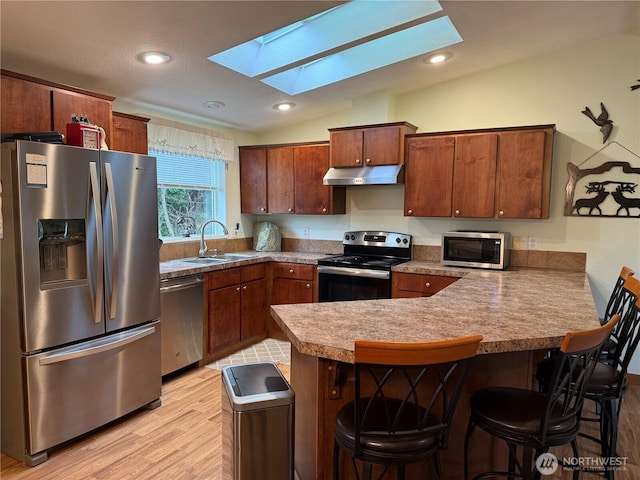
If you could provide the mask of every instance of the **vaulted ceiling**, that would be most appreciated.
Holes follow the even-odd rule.
[[[384,90],[401,93],[552,51],[563,47],[638,27],[640,20],[640,1],[440,1],[443,9],[433,17],[448,16],[462,37],[462,42],[443,49],[453,56],[447,63],[429,66],[421,55],[320,88],[296,95],[287,95],[255,78],[250,78],[207,60],[209,56],[344,2],[330,1],[21,1],[3,0],[0,4],[1,35],[0,40],[0,66],[5,69],[114,96],[134,106],[151,106],[246,131],[257,131],[291,124],[346,108],[353,98]],[[147,50],[161,51],[170,55],[173,61],[161,66],[144,65],[137,56]],[[273,104],[291,100],[297,107],[287,112],[274,111]],[[207,108],[204,104],[212,101],[224,103],[222,108]]]

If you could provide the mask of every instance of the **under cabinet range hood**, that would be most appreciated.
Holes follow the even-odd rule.
[[[323,185],[345,186],[354,185],[373,185],[400,184],[404,184],[404,170],[403,165],[381,165],[379,166],[358,167],[350,168],[330,168],[323,178]]]

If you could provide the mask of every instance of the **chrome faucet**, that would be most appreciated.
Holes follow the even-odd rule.
[[[224,235],[228,235],[228,230],[224,224],[217,220],[213,219],[207,221],[202,224],[201,229],[201,234],[199,254],[199,258],[205,257],[207,252],[208,252],[208,248],[205,242],[204,237],[205,227],[211,223],[216,223],[221,226],[224,232]],[[215,249],[216,254],[218,249]]]

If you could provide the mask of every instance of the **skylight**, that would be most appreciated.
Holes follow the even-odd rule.
[[[436,0],[413,1],[401,0],[353,0],[351,1],[209,57],[213,61],[250,77],[260,77],[263,82],[288,94],[293,95],[317,88],[462,41],[460,36],[447,16],[428,21],[428,16],[443,10]],[[409,26],[401,30],[397,29],[402,26]]]

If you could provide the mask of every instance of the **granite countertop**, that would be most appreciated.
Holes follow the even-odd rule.
[[[179,259],[162,262],[160,264],[160,276],[161,280],[183,276],[209,272],[229,268],[270,261],[300,263],[303,264],[317,264],[318,259],[329,255],[325,253],[285,252],[269,252],[243,251],[241,252],[228,252],[235,254],[245,254],[252,255],[251,257],[238,260],[224,262],[211,264],[200,264],[186,261],[190,259]]]
[[[407,342],[444,340],[479,333],[484,337],[478,353],[483,354],[551,348],[559,346],[565,332],[594,328],[600,324],[586,273],[529,269],[517,269],[501,271],[488,271],[445,267],[429,262],[411,261],[393,268],[393,271],[454,276],[461,277],[457,281],[431,297],[287,305],[275,305],[271,307],[272,316],[298,351],[305,354],[344,362],[353,363],[353,348],[355,339]]]

